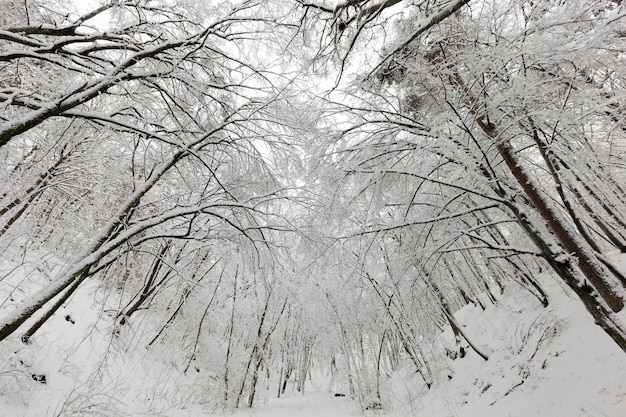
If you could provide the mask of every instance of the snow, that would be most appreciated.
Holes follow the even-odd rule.
[[[296,393],[282,398],[272,399],[258,408],[254,408],[250,410],[240,410],[232,414],[227,415],[234,417],[308,417],[351,417],[355,415],[359,415],[358,408],[347,397],[336,397],[332,394],[327,392],[311,392],[303,394]],[[188,410],[179,410],[171,413],[168,417],[216,417],[224,415],[222,414],[204,414],[200,411]]]
[[[460,321],[482,329],[480,341],[491,341],[491,346],[496,347],[488,362],[483,362],[472,352],[464,359],[453,361],[454,378],[436,391],[427,393],[420,401],[420,410],[431,410],[431,415],[446,415],[445,407],[456,411],[452,415],[468,417],[487,416],[620,416],[626,408],[626,357],[595,324],[577,300],[568,297],[554,284],[550,289],[551,306],[543,310],[537,303],[534,309],[523,309],[528,302],[513,296],[503,298],[498,306],[488,308],[486,312],[468,306],[458,314]]]
[[[579,301],[553,278],[543,274],[540,278],[549,293],[551,304],[546,309],[532,296],[513,285],[509,286],[496,305],[490,305],[484,310],[469,304],[454,315],[477,345],[490,351],[490,360],[484,361],[466,346],[466,356],[439,365],[441,372],[430,390],[425,388],[421,379],[409,365],[392,374],[383,387],[382,410],[367,410],[351,397],[336,397],[329,387],[327,372],[316,372],[305,393],[290,392],[278,399],[270,388],[263,389],[254,408],[226,412],[212,408],[211,402],[217,395],[212,384],[193,375],[183,375],[179,367],[172,364],[167,353],[159,349],[149,350],[141,343],[139,330],[127,339],[113,337],[113,316],[107,313],[112,307],[96,280],[87,280],[75,295],[41,330],[28,346],[14,336],[0,344],[0,417],[69,415],[203,417],[233,416],[238,417],[306,417],[310,416],[341,417],[362,415],[403,417],[568,416],[626,416],[626,356],[592,320]],[[19,269],[5,258],[0,258],[1,274]],[[443,336],[452,347],[453,333],[448,329]],[[32,375],[46,375],[46,384],[33,380]],[[614,260],[621,269],[626,263],[626,256]],[[31,269],[22,268],[23,273],[33,273]]]

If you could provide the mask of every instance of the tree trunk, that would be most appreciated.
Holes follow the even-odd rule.
[[[230,371],[230,362],[233,339],[235,320],[235,316],[237,296],[237,287],[238,269],[236,269],[233,285],[233,297],[228,338],[224,369],[224,405],[227,406],[229,398],[229,393],[230,385],[229,387],[230,377],[229,373]]]
[[[489,358],[487,354],[481,351],[468,337],[456,320],[449,306],[442,293],[439,289],[437,285],[429,279],[427,279],[428,283],[438,299],[443,312],[450,324],[455,335],[460,334],[466,341],[469,345],[483,360],[488,361]]]
[[[225,264],[224,267],[215,286],[213,293],[202,315],[199,323],[197,327],[197,332],[195,337],[193,346],[190,354],[188,362],[183,372],[185,374],[190,366],[195,357],[197,348],[199,341],[203,325],[208,312],[214,301],[221,283],[226,266]]]
[[[448,75],[449,82],[462,98],[466,107],[483,133],[494,143],[496,148],[509,170],[550,230],[566,251],[567,256],[571,255],[575,256],[580,270],[613,312],[619,312],[624,306],[624,301],[612,286],[604,269],[594,258],[594,254],[579,241],[564,224],[559,214],[553,209],[519,161],[510,143],[504,138],[500,137],[500,131],[483,115],[478,113],[478,108],[482,109],[482,104],[466,87],[457,69],[452,67]],[[438,66],[434,58],[425,57],[428,61],[432,63],[434,67]],[[555,253],[551,250],[543,253],[551,256]],[[551,260],[555,264],[559,263],[556,258]],[[496,189],[495,191],[500,194],[502,190]],[[568,276],[562,279],[569,280]]]
[[[89,277],[89,272],[90,266],[86,266],[84,270],[80,272],[74,283],[66,289],[65,294],[62,295],[37,322],[28,329],[21,338],[23,343],[29,343],[31,338],[54,314],[69,298],[78,288],[85,278]]]
[[[622,350],[626,353],[626,328],[604,300],[593,287],[590,286],[579,272],[580,270],[574,265],[569,257],[561,257],[553,252],[553,245],[547,242],[543,238],[525,214],[514,204],[510,204],[509,207],[517,218],[521,227],[540,250],[544,258],[552,268],[559,276],[574,292],[580,299],[587,310],[592,316],[597,324],[605,331]]]
[[[125,309],[118,314],[119,325],[124,325],[129,318],[138,310],[140,306],[144,304],[154,290],[153,284],[160,270],[163,263],[163,258],[169,247],[169,244],[165,244],[161,248],[154,260],[141,292],[134,303],[130,302]]]
[[[487,135],[496,141],[496,147],[513,175],[550,229],[567,252],[574,255],[577,259],[579,267],[585,276],[606,302],[613,312],[620,312],[624,306],[624,302],[608,282],[606,275],[597,261],[593,260],[593,254],[584,248],[562,222],[558,213],[552,209],[518,161],[510,145],[498,138],[493,126],[480,122],[480,126]]]
[[[404,349],[415,366],[417,371],[423,379],[429,389],[432,385],[432,371],[429,364],[425,358],[421,348],[419,344],[405,327],[409,324],[400,311],[401,318],[396,317],[391,310],[392,300],[390,296],[385,297],[376,280],[366,273],[366,277],[375,290],[396,330],[400,338]],[[398,306],[396,310],[401,310]]]

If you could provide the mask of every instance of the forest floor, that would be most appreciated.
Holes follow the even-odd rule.
[[[441,367],[440,378],[432,389],[427,390],[415,372],[409,367],[394,374],[384,386],[383,410],[364,410],[357,400],[333,397],[333,390],[292,395],[285,398],[262,401],[251,410],[235,412],[234,417],[333,417],[356,416],[425,417],[529,417],[533,416],[604,417],[626,417],[626,356],[593,321],[577,299],[557,281],[545,275],[542,280],[550,296],[551,304],[545,309],[525,291],[506,291],[496,305],[485,304],[486,310],[470,304],[455,314],[470,337],[489,354],[489,361],[484,361],[466,345],[467,355],[462,359],[451,360]],[[171,417],[216,417],[224,414],[205,414],[199,409],[174,412]],[[614,260],[621,269],[626,269],[626,257],[622,256]],[[317,385],[313,384],[312,390],[323,387],[324,380]],[[626,312],[621,312],[621,319],[626,321]],[[452,341],[452,334],[448,329],[447,339]]]
[[[488,361],[483,360],[467,346],[465,358],[447,359],[438,366],[435,383],[429,391],[409,364],[391,374],[382,385],[382,410],[365,410],[367,404],[348,397],[335,397],[334,393],[347,391],[345,386],[329,384],[328,376],[321,373],[306,385],[306,394],[291,393],[280,399],[274,398],[273,384],[260,388],[254,409],[234,412],[233,417],[342,417],[359,415],[405,417],[534,417],[622,417],[626,416],[626,356],[594,322],[577,299],[556,280],[544,274],[540,278],[552,301],[546,309],[522,288],[510,285],[495,305],[484,302],[485,309],[469,304],[455,314],[468,336],[490,356]],[[207,408],[210,399],[199,405],[197,400],[211,391],[196,374],[185,376],[171,361],[180,351],[156,352],[147,350],[138,342],[112,338],[105,311],[92,301],[98,294],[97,283],[88,281],[68,306],[62,309],[29,345],[24,345],[16,338],[0,343],[0,417],[104,416],[109,417],[211,417],[226,415]],[[443,335],[449,346],[455,347],[450,329]],[[626,271],[626,256],[615,258],[621,269]],[[46,375],[45,383],[33,379],[32,375]],[[619,314],[626,322],[626,311]]]
[[[270,399],[252,409],[238,411],[232,414],[226,414],[231,417],[352,417],[360,414],[358,405],[353,401],[346,397],[335,397],[332,393],[324,392],[305,392],[304,394],[296,393],[279,398]],[[173,411],[168,417],[220,417],[224,414],[206,414],[199,410],[190,409],[186,410]]]
[[[495,306],[485,303],[486,310],[470,304],[455,314],[470,337],[489,354],[489,361],[484,361],[466,345],[467,355],[462,359],[451,360],[441,368],[440,379],[432,389],[426,390],[418,375],[409,367],[394,374],[384,387],[387,395],[383,397],[384,410],[364,410],[356,400],[334,397],[332,391],[307,393],[282,399],[272,399],[258,405],[252,410],[235,413],[234,417],[309,417],[379,416],[402,417],[529,417],[533,416],[604,417],[626,417],[626,356],[594,322],[577,299],[555,279],[543,275],[543,284],[550,294],[551,305],[545,308],[525,291],[506,291]],[[221,414],[186,413],[171,415],[177,417],[213,417]],[[626,270],[626,256],[621,256],[614,259],[620,269]],[[626,311],[619,314],[626,322]],[[321,380],[313,389],[324,386]],[[446,338],[453,340],[449,329]]]

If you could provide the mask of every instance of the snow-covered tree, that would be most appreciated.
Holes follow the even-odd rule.
[[[320,2],[302,2],[314,25],[324,21],[325,39],[330,39],[340,81],[357,73],[358,85],[348,84],[342,103],[345,120],[356,120],[326,149],[331,158],[340,153],[346,174],[359,177],[354,193],[364,200],[359,234],[382,234],[396,231],[403,236],[425,236],[435,242],[429,254],[461,250],[477,254],[496,251],[506,258],[524,253],[543,258],[579,297],[599,325],[626,351],[626,329],[615,314],[623,308],[626,280],[603,254],[613,248],[623,249],[624,235],[622,215],[624,204],[622,154],[612,145],[624,139],[624,120],[619,109],[623,92],[620,74],[622,33],[615,2],[504,2],[471,2],[462,0],[427,2],[371,1],[345,2],[329,8]],[[417,261],[422,274],[430,276],[428,261]],[[480,261],[475,274],[492,263]],[[512,235],[522,245],[510,245]]]

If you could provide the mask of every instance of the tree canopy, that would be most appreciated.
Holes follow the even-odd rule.
[[[429,388],[436,383],[442,357],[459,355],[462,340],[486,361],[491,351],[472,342],[472,328],[460,325],[453,314],[465,305],[496,303],[507,287],[520,287],[544,307],[551,302],[538,275],[546,270],[570,289],[609,337],[626,353],[626,326],[618,317],[626,299],[626,278],[610,257],[626,251],[626,83],[623,69],[626,11],[621,1],[348,0],[344,2],[305,0],[206,2],[186,0],[132,0],[95,2],[91,10],[79,12],[74,2],[5,0],[0,19],[0,185],[0,260],[21,266],[1,279],[0,344],[29,343],[87,281],[99,288],[103,317],[115,338],[135,333],[134,342],[179,357],[183,373],[207,368],[221,387],[211,400],[229,407],[252,406],[258,384],[272,368],[279,373],[278,396],[290,380],[303,387],[314,360],[323,357],[333,371],[344,366],[351,390],[363,400],[380,397],[382,366],[397,369],[402,358],[409,360]],[[441,331],[450,325],[458,343],[452,349],[441,342]]]

